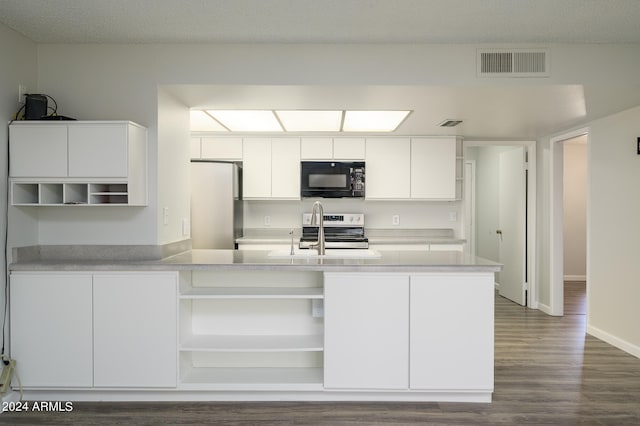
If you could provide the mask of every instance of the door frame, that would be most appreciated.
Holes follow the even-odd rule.
[[[536,217],[537,207],[536,185],[537,179],[537,141],[533,140],[527,141],[496,141],[492,140],[484,141],[464,140],[463,147],[480,147],[503,146],[525,147],[528,157],[527,202],[527,215],[526,252],[527,272],[526,280],[528,284],[527,299],[527,307],[534,309],[539,309],[538,305],[537,256],[537,221]],[[475,232],[475,223],[474,228],[469,232]]]
[[[549,266],[550,296],[549,306],[543,306],[542,310],[549,315],[564,316],[564,247],[563,216],[564,212],[563,199],[563,177],[564,173],[563,154],[563,143],[569,140],[586,135],[587,139],[587,146],[589,146],[589,128],[585,127],[550,138],[550,180],[549,201],[550,205],[549,244]],[[586,263],[587,267],[587,309],[588,311],[589,290],[589,249],[589,161],[590,156],[587,152],[587,255]]]
[[[475,256],[476,252],[477,231],[475,218],[476,214],[476,160],[464,160],[463,165],[464,170],[463,174],[464,178],[463,183],[463,201],[463,214],[466,216],[463,218],[464,230],[464,235],[467,241],[467,251],[470,255]],[[471,212],[470,217],[466,217],[467,210]],[[467,173],[469,168],[469,173]]]

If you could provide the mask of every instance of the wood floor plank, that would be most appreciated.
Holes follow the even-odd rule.
[[[223,403],[209,402],[169,403],[75,403],[72,413],[5,413],[0,415],[0,424],[25,425],[110,425],[115,424],[138,425],[248,425],[402,425],[425,424],[458,425],[576,425],[640,425],[640,360],[591,336],[585,335],[585,317],[581,314],[568,314],[563,317],[553,317],[517,305],[496,295],[495,348],[495,388],[492,404],[446,403],[360,403],[272,402]],[[572,297],[583,297],[577,291]],[[568,300],[577,306],[582,302]]]

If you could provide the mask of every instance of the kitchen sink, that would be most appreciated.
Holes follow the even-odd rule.
[[[268,257],[275,258],[284,258],[288,259],[295,258],[299,258],[303,259],[310,258],[323,258],[346,259],[360,259],[377,258],[381,257],[381,253],[378,251],[370,249],[325,249],[325,255],[319,255],[317,250],[309,249],[298,249],[294,250],[294,255],[290,254],[290,249],[272,250],[268,255]]]

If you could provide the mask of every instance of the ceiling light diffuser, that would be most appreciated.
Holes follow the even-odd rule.
[[[190,110],[190,127],[192,131],[229,131],[205,112],[206,111],[197,110]]]
[[[275,111],[282,124],[286,131],[316,131],[339,132],[342,119],[342,111],[334,111],[294,110],[287,110],[285,111]]]
[[[282,132],[283,130],[272,110],[207,110],[207,112],[227,128],[232,131],[237,132]]]
[[[393,132],[402,123],[411,111],[346,111],[342,131],[363,132]]]

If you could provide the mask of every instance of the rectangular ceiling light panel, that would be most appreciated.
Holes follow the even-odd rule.
[[[399,125],[403,122],[411,111],[346,111],[343,126],[343,131],[364,132],[392,132],[396,130]]]
[[[303,132],[308,131],[319,131],[336,132],[340,131],[343,111],[328,111],[296,110],[288,110],[286,111],[275,111],[286,132],[292,132],[299,131]]]
[[[204,111],[198,110],[191,110],[190,113],[190,126],[192,131],[227,131],[227,129],[220,124]]]
[[[207,113],[209,114],[230,130],[236,132],[282,132],[283,130],[272,110],[208,110]]]

